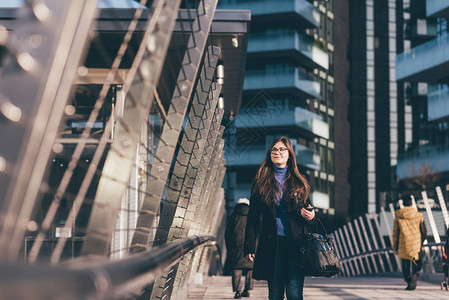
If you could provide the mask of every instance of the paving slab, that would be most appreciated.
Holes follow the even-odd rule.
[[[439,284],[419,281],[417,289],[413,291],[408,291],[404,290],[406,285],[401,278],[387,277],[337,277],[333,278],[306,278],[304,293],[304,299],[323,299],[327,300],[348,299],[443,299],[449,300],[449,291],[441,290]],[[187,300],[213,299],[218,300],[233,299],[231,280],[231,276],[217,276],[213,277],[206,277],[201,285],[197,284],[190,286]],[[244,299],[268,299],[268,289],[265,281],[255,281],[254,288],[250,294],[250,298],[241,298]]]

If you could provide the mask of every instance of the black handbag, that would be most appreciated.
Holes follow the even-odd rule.
[[[306,276],[329,277],[336,275],[341,271],[341,267],[335,248],[333,235],[328,235],[321,221],[317,218],[319,222],[324,230],[325,234],[324,236],[317,233],[306,233],[300,244],[299,253],[302,271]]]

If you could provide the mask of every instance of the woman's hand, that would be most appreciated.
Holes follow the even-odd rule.
[[[254,261],[255,254],[248,254],[244,257],[247,259],[251,261],[251,262],[255,262]]]
[[[302,208],[301,211],[301,213],[302,217],[308,221],[309,221],[313,220],[315,216],[315,212],[312,206],[309,204],[308,208],[310,209],[311,207],[311,211],[307,210],[306,208]]]

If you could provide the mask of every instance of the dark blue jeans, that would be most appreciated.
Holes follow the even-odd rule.
[[[294,253],[292,250],[292,246],[290,246],[287,238],[283,237],[278,237],[278,246],[276,260],[274,279],[268,281],[269,295],[269,300],[279,300],[284,299],[284,292],[285,292],[288,300],[302,300],[303,298],[304,275],[300,271],[300,267],[298,263],[294,258]]]

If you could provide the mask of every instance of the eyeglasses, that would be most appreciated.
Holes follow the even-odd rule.
[[[276,153],[279,151],[280,154],[284,154],[288,149],[284,147],[279,148],[279,149],[274,147],[270,149],[271,153],[275,154]]]

